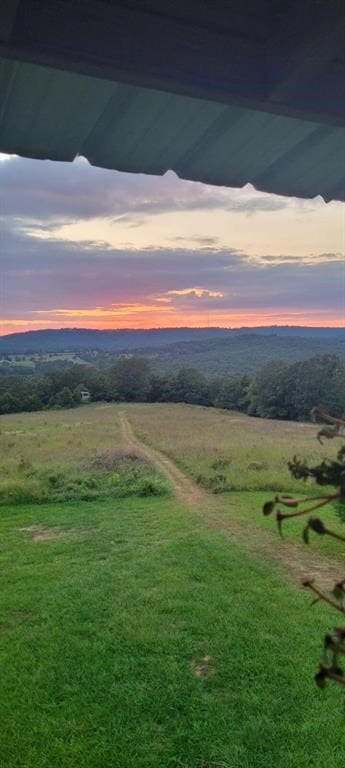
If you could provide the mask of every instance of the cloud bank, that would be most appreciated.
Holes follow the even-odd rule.
[[[105,217],[134,227],[145,217],[156,217],[163,213],[199,211],[203,217],[211,211],[220,210],[252,216],[269,212],[276,213],[292,206],[302,214],[318,206],[318,202],[300,202],[255,192],[251,189],[235,190],[218,189],[180,180],[171,172],[161,179],[118,173],[90,167],[84,159],[72,165],[12,158],[0,164],[0,207],[1,229],[0,267],[0,333],[23,328],[75,325],[93,327],[138,327],[166,325],[235,325],[286,322],[317,324],[341,323],[344,313],[345,266],[342,254],[330,252],[307,254],[303,257],[269,252],[256,256],[238,248],[224,246],[221,237],[195,233],[168,238],[172,247],[115,247],[99,240],[72,241],[56,236],[54,229],[67,223]]]
[[[278,211],[288,207],[294,203],[287,198],[256,192],[249,185],[243,190],[233,190],[208,186],[197,182],[182,181],[172,171],[161,177],[154,177],[141,174],[128,174],[91,167],[86,160],[80,158],[74,164],[32,160],[16,157],[1,165],[1,178],[0,209],[3,214],[21,219],[41,221],[47,224],[99,217],[132,220],[139,216],[153,216],[169,212],[221,210],[252,214],[259,212]]]

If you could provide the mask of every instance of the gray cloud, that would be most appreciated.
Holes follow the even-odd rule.
[[[33,160],[14,157],[0,164],[0,212],[17,220],[34,221],[45,229],[74,220],[107,217],[134,225],[140,224],[143,217],[152,216],[163,213],[218,209],[251,215],[260,212],[279,211],[293,204],[286,198],[246,190],[242,191],[207,186],[200,183],[181,180],[171,171],[162,177],[128,174],[91,167],[85,160],[81,159],[72,164]]]
[[[260,310],[271,307],[311,308],[341,312],[344,306],[344,264],[340,254],[325,253],[300,257],[267,253],[258,260],[236,249],[224,248],[217,237],[198,236],[174,238],[171,248],[145,247],[139,250],[132,247],[113,248],[107,243],[84,241],[80,243],[53,239],[51,230],[69,221],[103,216],[131,227],[140,226],[147,217],[167,212],[218,209],[250,214],[262,211],[276,211],[294,204],[302,211],[308,211],[308,204],[246,190],[225,190],[179,180],[172,172],[161,178],[124,174],[91,167],[84,160],[72,165],[12,158],[0,164],[0,212],[3,216],[0,255],[0,297],[2,318],[34,318],[34,313],[53,309],[106,307],[127,302],[150,302],[163,308],[170,303],[186,314],[196,308],[206,311]],[[33,232],[47,237],[33,237]]]
[[[217,237],[203,236],[196,235],[189,237],[177,236],[169,238],[170,241],[176,243],[193,243],[201,247],[215,247],[219,245],[220,239]]]
[[[30,317],[32,312],[61,308],[90,308],[128,302],[157,302],[168,299],[188,318],[188,311],[194,309],[231,311],[244,309],[259,310],[269,307],[311,308],[341,312],[344,307],[344,285],[345,269],[337,254],[327,254],[327,258],[283,261],[274,256],[258,261],[239,251],[214,247],[192,248],[173,248],[115,249],[105,244],[91,242],[73,243],[61,240],[41,239],[13,229],[8,224],[3,229],[0,258],[1,281],[0,285],[1,317]],[[198,287],[198,293],[185,291]],[[211,293],[224,294],[216,296]]]

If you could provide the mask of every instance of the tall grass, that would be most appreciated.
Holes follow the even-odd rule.
[[[155,404],[150,406],[138,405],[126,406],[128,415],[142,439],[155,445],[172,458],[190,475],[203,486],[218,493],[224,491],[271,491],[301,492],[301,483],[290,476],[287,465],[295,453],[309,459],[311,463],[316,462],[326,455],[335,454],[337,449],[336,440],[325,449],[317,443],[315,425],[253,418],[239,413],[186,405]]]
[[[2,416],[0,440],[0,505],[84,500],[92,501],[98,498],[161,495],[168,491],[167,484],[154,467],[141,457],[129,451],[123,441],[116,409],[107,409],[101,406],[92,406],[77,412],[65,411],[55,413]]]

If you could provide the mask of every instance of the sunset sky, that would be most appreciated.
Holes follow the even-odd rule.
[[[0,314],[0,334],[43,328],[77,327],[100,328],[136,328],[172,326],[229,326],[287,324],[294,325],[343,325],[345,312],[344,205],[336,202],[325,204],[321,198],[305,201],[259,193],[249,186],[239,190],[218,188],[181,180],[171,171],[162,177],[126,174],[93,168],[82,158],[70,164],[2,156],[0,164],[1,271]]]

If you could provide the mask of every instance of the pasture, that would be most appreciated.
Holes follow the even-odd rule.
[[[335,768],[345,763],[345,742],[341,693],[330,685],[324,693],[313,686],[313,677],[321,651],[321,638],[335,619],[325,607],[309,608],[310,598],[299,586],[300,568],[320,567],[324,581],[329,583],[340,566],[337,546],[316,539],[309,552],[300,544],[297,526],[287,528],[287,541],[281,543],[272,522],[261,517],[261,502],[274,490],[301,490],[301,484],[291,480],[284,465],[294,451],[313,458],[325,452],[315,441],[315,427],[264,421],[195,406],[135,405],[88,405],[77,409],[5,416],[1,418],[0,555],[2,586],[0,597],[0,650],[2,673],[0,764],[9,768],[255,768]],[[207,479],[223,473],[229,489],[215,493]]]

